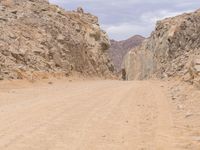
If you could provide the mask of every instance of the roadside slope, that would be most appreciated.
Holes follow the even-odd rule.
[[[29,78],[34,79],[38,77],[59,73],[68,76],[75,72],[84,75],[109,77],[112,73],[112,66],[106,52],[110,45],[110,43],[106,33],[100,28],[97,17],[89,13],[84,12],[83,8],[78,8],[77,11],[67,11],[55,5],[51,5],[47,0],[1,0],[0,3],[0,59],[0,79],[20,79]]]

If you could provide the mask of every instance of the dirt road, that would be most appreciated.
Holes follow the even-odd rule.
[[[69,82],[59,81],[52,84],[44,83],[20,86],[17,83],[13,85],[7,84],[0,85],[0,150],[181,150],[183,149],[198,150],[200,133],[195,132],[196,141],[194,141],[188,136],[184,134],[188,130],[178,132],[175,124],[177,119],[176,113],[168,93],[168,88],[166,83],[157,81],[135,81],[131,82],[113,81],[83,81]],[[188,144],[193,144],[193,147],[187,147]],[[178,123],[185,121],[184,119]],[[180,143],[186,141],[186,143]]]

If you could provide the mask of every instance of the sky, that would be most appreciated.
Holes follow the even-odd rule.
[[[148,37],[154,29],[157,21],[165,18],[175,16],[181,14],[185,12],[191,12],[200,8],[200,0],[49,0],[50,2],[58,5],[67,10],[76,10],[77,7],[82,7],[87,12],[89,12],[99,17],[99,22],[101,26],[108,34],[111,39],[120,40],[124,40],[134,35],[141,35],[145,37]]]

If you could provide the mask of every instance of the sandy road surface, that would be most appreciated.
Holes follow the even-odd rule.
[[[176,116],[171,103],[170,98],[167,93],[166,83],[155,81],[135,81],[131,82],[113,81],[82,81],[70,82],[61,81],[51,84],[44,83],[40,84],[27,85],[18,87],[19,83],[14,85],[0,85],[0,150],[172,150],[187,149],[187,147],[180,146],[181,142],[177,134],[174,122]]]

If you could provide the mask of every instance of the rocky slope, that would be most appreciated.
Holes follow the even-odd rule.
[[[139,35],[136,35],[126,40],[120,41],[111,40],[111,46],[109,50],[108,49],[110,57],[111,58],[115,68],[118,73],[121,69],[121,67],[123,60],[124,56],[133,48],[141,44],[142,42],[145,38]]]
[[[168,18],[157,22],[155,31],[151,34],[150,38],[144,41],[142,45],[130,51],[127,55],[124,62],[124,67],[126,71],[126,77],[128,80],[139,79],[146,79],[155,76],[160,78],[171,77],[180,77],[186,80],[193,82],[199,82],[200,70],[200,17],[200,9],[192,13],[185,14],[171,18]]]
[[[1,0],[0,3],[0,74],[0,79],[17,79],[27,77],[35,74],[50,73],[62,73],[68,75],[73,72],[78,72],[82,74],[88,75],[109,76],[111,71],[114,69],[108,58],[106,52],[110,45],[110,43],[105,32],[100,29],[98,22],[98,18],[88,13],[84,13],[83,8],[78,8],[77,11],[66,11],[54,5],[50,5],[47,0]]]

